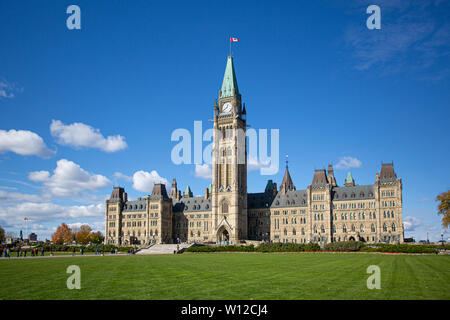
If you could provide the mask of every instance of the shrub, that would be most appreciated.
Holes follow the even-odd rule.
[[[402,253],[437,253],[439,249],[428,246],[421,245],[401,244],[375,244],[368,247],[363,247],[361,251],[372,252],[392,252],[397,253],[395,252]]]
[[[262,243],[256,250],[260,252],[287,252],[310,251],[320,251],[320,246],[316,243],[301,244],[291,243]]]
[[[339,242],[335,242],[329,243],[324,246],[324,251],[343,251],[347,252],[354,251],[360,251],[366,245],[362,242],[358,241],[343,241]]]
[[[255,251],[255,249],[253,245],[246,246],[224,245],[226,246],[193,246],[185,249],[185,252],[215,252],[234,251],[247,252],[251,252]]]

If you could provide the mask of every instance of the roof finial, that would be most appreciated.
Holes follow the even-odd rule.
[[[288,154],[286,154],[286,169],[288,169]]]

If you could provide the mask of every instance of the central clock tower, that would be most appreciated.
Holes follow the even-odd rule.
[[[247,238],[247,177],[246,116],[245,103],[242,107],[242,100],[239,91],[232,56],[227,57],[227,63],[218,101],[216,100],[214,107],[214,123],[212,175],[212,205],[213,227],[215,240],[221,242],[228,241],[235,244],[242,240]]]

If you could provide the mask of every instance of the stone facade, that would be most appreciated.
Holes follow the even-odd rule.
[[[303,243],[316,242],[322,244],[338,241],[357,240],[372,243],[382,242],[403,243],[402,202],[402,180],[397,177],[392,163],[382,164],[380,173],[376,173],[375,182],[370,185],[357,185],[349,172],[343,186],[338,186],[331,164],[327,169],[315,170],[311,184],[304,190],[296,190],[287,165],[283,180],[278,191],[277,184],[270,179],[262,193],[247,193],[247,165],[246,140],[239,138],[246,135],[246,104],[242,104],[233,63],[233,58],[229,55],[221,90],[214,106],[214,121],[212,183],[205,191],[204,196],[194,197],[188,185],[182,195],[174,178],[169,195],[164,184],[155,184],[151,195],[129,202],[124,188],[114,187],[110,199],[106,201],[105,243],[117,245],[186,242],[221,243],[241,243],[247,241],[266,241],[290,243]]]

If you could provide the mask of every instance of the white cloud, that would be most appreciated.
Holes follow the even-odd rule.
[[[403,220],[404,230],[407,231],[412,232],[410,231],[415,231],[416,228],[421,226],[422,224],[422,222],[418,219],[414,217],[410,216],[403,218]]]
[[[93,232],[100,231],[103,233],[104,233],[105,227],[105,222],[103,221],[100,221],[96,222],[77,222],[68,224],[68,225],[72,230],[77,229],[79,230],[82,225],[86,225],[86,224],[90,226]]]
[[[247,170],[250,171],[254,171],[258,170],[262,168],[266,168],[270,167],[270,160],[267,160],[263,162],[258,160],[257,158],[249,157],[248,156],[247,163]]]
[[[169,185],[167,179],[163,178],[154,170],[150,172],[148,172],[140,170],[140,171],[135,172],[132,178],[133,182],[133,188],[139,191],[150,193],[152,190],[155,183],[162,183],[166,185],[166,189],[168,189]]]
[[[60,223],[70,219],[91,218],[97,218],[104,217],[105,213],[105,208],[103,203],[96,204],[75,206],[76,205],[68,206],[64,206],[49,202],[42,203],[30,202],[24,202],[13,206],[5,207],[0,207],[0,224],[4,225],[15,226],[17,225],[22,226],[24,217],[29,218],[32,223],[38,223],[51,222]]]
[[[350,157],[351,156],[347,156],[345,157],[341,157],[339,161],[335,166],[336,169],[342,169],[357,168],[361,167],[362,163],[361,161],[356,158]]]
[[[42,157],[49,157],[56,152],[49,150],[41,137],[35,133],[27,130],[16,130],[12,129],[8,131],[0,130],[0,153],[11,152],[21,155],[34,155]]]
[[[16,95],[13,94],[16,92],[22,92],[24,88],[20,88],[18,87],[14,84],[9,82],[5,79],[1,77],[0,78],[0,97],[5,98],[12,98]]]
[[[33,194],[25,194],[17,192],[9,192],[1,190],[0,191],[0,202],[4,204],[7,203],[15,202],[16,203],[20,201],[21,202],[25,201],[40,202],[47,201],[49,197]]]
[[[36,182],[43,182],[49,179],[50,173],[47,171],[36,171],[34,172],[30,172],[29,175],[29,179]]]
[[[0,225],[7,230],[15,230],[18,236],[19,230],[23,230],[25,237],[25,228],[24,217],[29,218],[28,229],[28,233],[34,232],[38,234],[38,239],[43,240],[46,238],[50,239],[52,233],[56,231],[56,226],[63,222],[77,226],[80,220],[85,221],[93,220],[93,222],[84,222],[91,226],[94,231],[100,230],[104,233],[104,222],[100,222],[104,219],[105,211],[105,207],[103,203],[77,206],[73,205],[64,206],[49,202],[41,203],[29,202],[26,202],[11,206],[4,206],[0,207]]]
[[[195,175],[197,178],[208,179],[212,179],[212,168],[207,164],[200,165],[196,164],[195,167]]]
[[[50,191],[53,195],[60,196],[72,196],[77,195],[86,190],[95,191],[100,188],[106,187],[111,184],[110,180],[104,176],[97,174],[91,174],[84,170],[77,164],[71,161],[64,159],[58,161],[52,176],[48,171],[38,171],[29,173],[29,179],[36,182],[42,182]]]
[[[426,202],[430,201],[430,198],[426,197],[424,198],[418,199],[413,202],[420,203]]]
[[[85,124],[77,122],[69,125],[66,125],[59,120],[52,120],[50,127],[51,134],[54,136],[59,144],[70,146],[77,148],[85,147],[92,148],[97,148],[106,152],[115,152],[126,148],[127,144],[124,137],[119,135],[104,137],[100,132],[100,130]]]
[[[129,182],[133,181],[133,178],[124,174],[120,172],[114,172],[114,177],[116,177],[116,178],[125,180]]]

